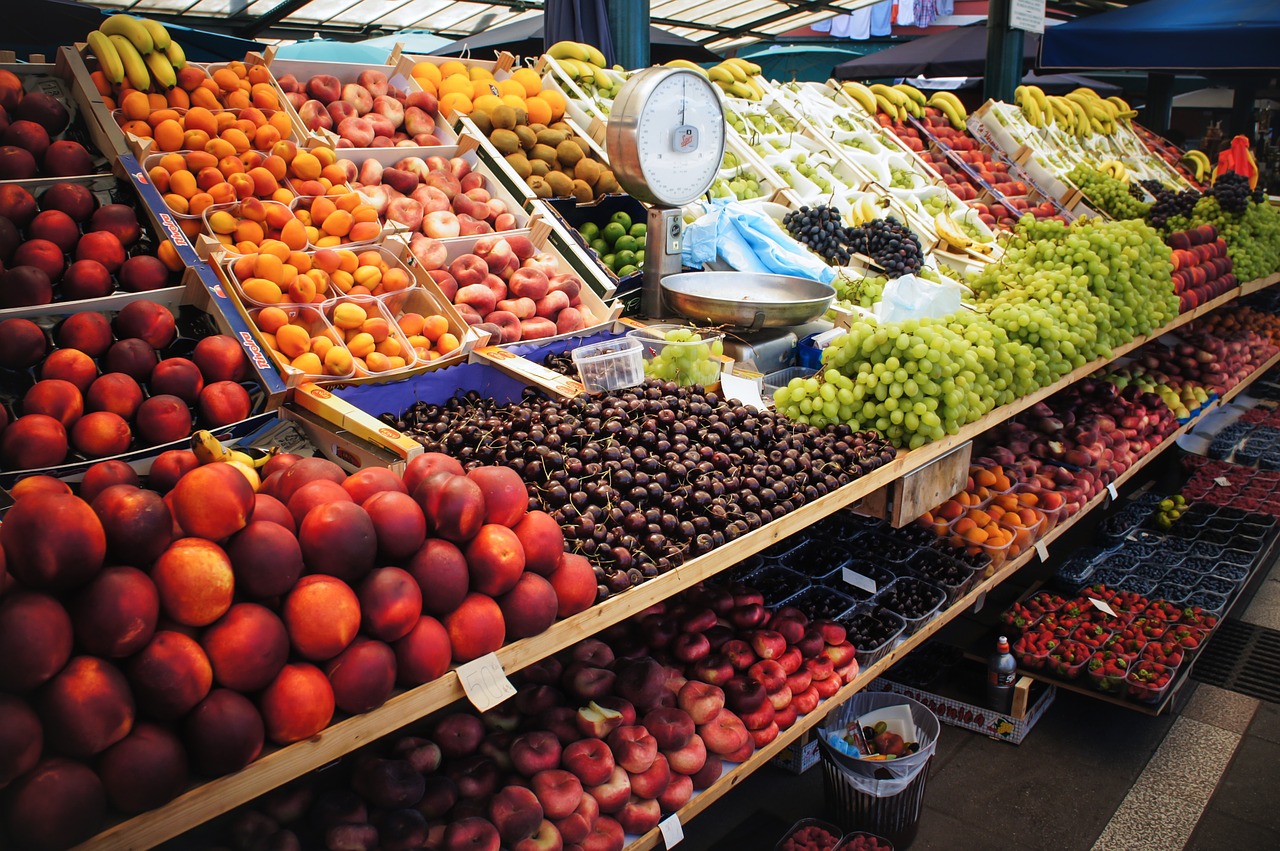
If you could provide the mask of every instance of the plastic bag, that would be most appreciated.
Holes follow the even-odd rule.
[[[938,284],[910,275],[905,275],[887,282],[875,310],[877,319],[882,322],[897,322],[909,319],[940,318],[961,310],[961,287],[956,284]]]
[[[820,258],[797,245],[774,219],[762,210],[746,206],[731,200],[718,199],[710,211],[684,228],[682,262],[686,267],[699,268],[720,258],[737,271],[793,275],[829,283],[835,278],[836,270],[824,263]]]
[[[820,730],[819,743],[824,759],[836,765],[847,783],[859,792],[878,798],[887,798],[903,792],[926,765],[935,752],[940,726],[935,714],[920,703],[898,694],[886,692],[860,692],[829,714]],[[854,720],[882,707],[908,705],[919,737],[919,748],[916,753],[892,760],[863,760],[842,751],[831,743],[832,737],[841,737]]]

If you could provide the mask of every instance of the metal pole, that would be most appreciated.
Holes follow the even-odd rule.
[[[1170,125],[1174,75],[1166,73],[1149,73],[1148,78],[1148,86],[1146,103],[1142,110],[1142,123],[1157,133],[1166,133]]]
[[[649,0],[607,0],[607,9],[609,24],[614,46],[615,61],[627,69],[639,69],[650,66],[650,45],[649,41],[650,7]]]
[[[1254,107],[1257,91],[1257,85],[1252,80],[1241,80],[1236,83],[1234,90],[1234,95],[1229,122],[1230,135],[1247,134],[1253,141],[1255,132]]]
[[[1023,75],[1023,31],[1011,29],[1009,25],[1011,0],[990,0],[988,7],[988,34],[984,94],[986,98],[1012,103],[1014,97],[1014,91],[1019,84]]]

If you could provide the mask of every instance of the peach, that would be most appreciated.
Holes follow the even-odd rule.
[[[40,375],[42,380],[61,380],[69,382],[77,388],[81,394],[86,393],[89,387],[98,376],[97,366],[89,355],[74,348],[64,348],[52,352],[40,366]]]
[[[661,808],[656,798],[640,797],[634,793],[627,803],[617,815],[617,819],[624,833],[643,835],[656,827],[661,819]],[[663,792],[668,784],[660,784]]]
[[[322,661],[333,658],[351,643],[359,629],[361,621],[360,603],[354,591],[342,579],[320,574],[313,574],[300,579],[282,604],[282,615],[293,649],[303,658],[316,661]]]
[[[345,650],[327,663],[324,670],[334,693],[335,706],[345,712],[355,714],[371,711],[384,703],[390,697],[395,685],[397,669],[396,656],[392,649],[383,642],[358,636]]]
[[[115,235],[120,242],[126,249],[131,247],[141,238],[141,228],[135,212],[132,207],[122,204],[109,204],[100,207],[93,213],[86,228],[86,232],[107,231]]]
[[[183,723],[183,740],[193,767],[204,776],[216,777],[236,771],[253,761],[261,752],[264,742],[264,722],[256,707],[246,697],[228,689],[217,689],[210,693],[189,714]]]
[[[74,496],[40,493],[19,500],[5,515],[0,530],[0,543],[3,547],[7,569],[21,583],[34,590],[68,590],[81,586],[99,573],[106,551],[106,538],[101,523],[88,504]],[[18,423],[5,432],[6,440]],[[48,530],[57,530],[57,534],[50,534]]]
[[[49,493],[71,495],[72,491],[70,485],[60,479],[46,475],[33,475],[19,479],[9,490],[10,495],[15,501],[36,493]]]
[[[34,767],[39,762],[43,741],[43,733],[37,715],[26,702],[16,697],[0,693],[0,790]]]
[[[286,665],[275,679],[260,695],[259,704],[267,736],[272,741],[278,744],[288,744],[310,738],[325,728],[332,718],[335,707],[334,694],[328,680],[320,669],[307,663],[291,663]]]
[[[370,497],[383,492],[408,493],[403,480],[399,475],[384,467],[366,467],[348,476],[342,484],[356,504],[363,505]]]
[[[223,539],[245,527],[251,519],[254,503],[254,492],[247,479],[237,470],[228,464],[215,463],[198,467],[182,477],[173,489],[173,505],[175,519],[188,534],[214,541]]]
[[[36,160],[41,160],[48,149],[51,142],[49,132],[41,125],[32,121],[18,119],[13,121],[0,134],[0,144],[22,148],[32,154]]]
[[[159,598],[154,583],[145,573],[133,567],[119,566],[105,569],[72,600],[70,606],[77,642],[90,653],[107,658],[124,658],[142,649],[152,640],[159,614]]]
[[[304,485],[316,479],[327,479],[341,485],[348,475],[334,462],[321,458],[304,458],[287,467],[283,472],[276,497],[287,505],[295,492]]]
[[[7,308],[24,307],[51,303],[53,295],[52,286],[53,280],[44,269],[31,265],[15,265],[0,275],[0,307]]]
[[[198,406],[201,422],[210,427],[217,428],[247,419],[251,411],[251,401],[248,391],[240,384],[230,381],[218,381],[204,387],[199,396]]]
[[[523,573],[512,589],[497,600],[503,615],[506,629],[506,641],[510,641],[539,634],[547,629],[555,621],[558,604],[554,589],[546,579],[534,573]]]
[[[350,583],[358,582],[372,569],[376,557],[377,541],[374,525],[368,513],[361,507],[348,502],[335,502],[313,508],[299,526],[298,536],[302,547],[305,563],[309,570],[338,577]]]
[[[230,560],[220,546],[209,540],[195,537],[178,539],[157,559],[152,569],[152,578],[156,585],[165,614],[178,623],[188,626],[206,626],[219,618],[230,608],[234,589],[234,575]]]
[[[528,340],[542,339],[554,336],[557,332],[557,325],[549,319],[539,316],[534,318],[521,321],[521,340]]]
[[[119,311],[112,324],[117,337],[121,339],[134,338],[143,340],[155,349],[166,348],[176,337],[176,320],[168,308],[150,301],[137,301],[128,304]]]
[[[295,585],[303,569],[302,553],[296,539],[289,529],[278,523],[265,520],[255,510],[255,520],[228,540],[227,551],[232,563],[237,592],[252,599],[267,600],[285,594]]]
[[[167,266],[159,258],[149,255],[136,255],[127,259],[120,269],[118,275],[121,288],[130,292],[140,292],[160,289],[169,285],[170,272]]]
[[[407,634],[418,622],[422,609],[421,592],[413,576],[398,567],[385,567],[372,571],[362,582],[358,590],[362,624],[366,633],[382,641],[393,642]]]
[[[12,692],[25,692],[46,682],[61,670],[71,656],[73,636],[71,619],[63,607],[56,599],[43,594],[25,591],[10,591],[0,602],[0,688]]]
[[[201,643],[212,668],[214,679],[218,685],[242,692],[250,692],[265,688],[277,675],[289,657],[289,640],[284,624],[271,610],[253,603],[238,603],[230,608],[224,616],[207,628],[201,638]]]
[[[0,149],[0,180],[27,180],[34,179],[38,172],[38,165],[36,157],[24,148],[13,145],[2,145]]]
[[[7,319],[0,323],[0,366],[15,369],[24,369],[40,362],[45,356],[47,345],[44,333],[38,325],[27,319]]]
[[[83,401],[79,389],[72,383],[58,379],[46,379],[38,382],[30,388],[22,399],[22,409],[25,415],[41,414],[55,418],[66,428],[70,428],[83,414]]]
[[[171,543],[172,519],[169,509],[160,494],[123,482],[101,489],[90,504],[104,526],[109,554],[118,562],[131,562],[148,568]],[[104,465],[96,465],[92,470]]]
[[[55,210],[44,210],[36,215],[27,228],[27,238],[48,240],[54,244],[64,253],[71,253],[80,238],[80,232],[76,222],[65,213]]]
[[[107,412],[93,412],[79,419],[71,429],[71,443],[81,453],[91,458],[100,458],[120,455],[128,451],[133,436],[128,424],[124,419],[113,413]]]
[[[315,99],[308,99],[298,106],[299,117],[308,130],[327,130],[333,127],[333,119],[324,104]]]
[[[494,524],[485,524],[468,544],[465,551],[470,571],[470,587],[475,591],[496,597],[506,593],[513,588],[524,570],[525,560],[523,549],[514,532],[507,527]]]
[[[161,720],[174,720],[187,714],[208,695],[212,684],[212,671],[208,658],[199,644],[192,638],[180,632],[162,630],[156,632],[147,646],[127,661],[125,671],[140,711],[150,717]]]
[[[362,506],[368,514],[373,524],[377,538],[378,551],[385,560],[400,563],[414,555],[423,545],[426,535],[426,520],[419,505],[406,493],[395,491],[386,491],[370,497]]]
[[[543,820],[543,808],[534,792],[529,787],[512,785],[503,788],[496,793],[490,801],[488,807],[489,819],[498,831],[499,836],[506,847],[512,847],[533,835]]]
[[[411,687],[432,681],[448,670],[452,656],[452,650],[448,633],[440,621],[424,614],[405,636],[395,642],[394,647],[397,663],[397,682],[406,687]]]
[[[107,231],[97,231],[84,234],[75,247],[74,259],[78,262],[87,260],[96,261],[106,268],[109,273],[114,274],[118,272],[128,258],[124,247],[114,233]]]
[[[485,501],[485,522],[513,528],[524,518],[528,510],[529,494],[523,480],[512,468],[499,466],[476,467],[467,474],[470,479],[479,485]]]
[[[25,266],[35,267],[44,273],[51,282],[57,282],[65,271],[65,261],[62,248],[57,244],[47,239],[31,238],[21,244],[15,252],[10,265],[12,270]]]
[[[708,751],[726,758],[750,743],[750,736],[743,722],[734,714],[727,710],[723,710],[710,721],[699,726],[698,731]]]
[[[106,812],[106,800],[101,781],[91,768],[80,762],[54,756],[46,758],[27,774],[14,783],[8,793],[6,825],[8,838],[15,846],[45,849],[68,848],[90,838],[101,828]]]
[[[66,129],[70,116],[67,108],[54,96],[39,90],[28,92],[15,107],[9,110],[16,120],[37,122],[51,137],[57,135]]]
[[[448,472],[458,476],[464,475],[464,470],[459,462],[453,457],[443,453],[435,452],[427,452],[413,458],[407,463],[403,478],[403,484],[406,492],[413,495],[420,483],[434,473],[439,472]]]
[[[41,690],[36,707],[45,732],[46,744],[51,750],[71,756],[86,757],[95,755],[126,736],[132,728],[135,712],[133,697],[124,675],[109,662],[89,656],[77,656]]]
[[[485,595],[470,592],[457,609],[445,617],[444,625],[448,632],[454,661],[459,663],[466,662],[495,651],[502,646],[505,633],[505,625],[501,608],[493,599]]]
[[[254,522],[269,522],[280,526],[288,531],[296,544],[296,523],[286,507],[276,499],[260,490],[255,496]],[[301,566],[301,552],[299,547],[297,558],[297,563],[300,576]],[[243,581],[237,576],[238,588],[244,589]],[[233,563],[237,560],[233,554]]]
[[[430,528],[435,530],[436,535],[458,543],[469,541],[477,535],[484,524],[484,502],[483,493],[479,486],[468,477],[439,473],[422,482],[413,492],[414,498],[422,507]]]
[[[342,486],[329,480],[322,479],[309,482],[298,489],[288,501],[287,507],[296,525],[300,527],[307,514],[315,508],[337,502],[350,503],[352,499]]]
[[[85,393],[85,408],[87,412],[106,411],[117,415],[126,420],[133,420],[144,400],[143,392],[137,380],[122,372],[108,372],[94,380]]]
[[[0,186],[0,217],[7,218],[16,228],[25,228],[35,216],[38,210],[36,200],[25,187],[15,184],[10,184],[5,186]],[[9,258],[3,258],[7,264]]]
[[[231,381],[238,382],[244,380],[248,372],[248,363],[243,347],[234,339],[224,334],[203,338],[196,345],[191,358],[199,368],[206,382]]]
[[[83,145],[72,140],[57,140],[51,144],[43,159],[43,164],[46,175],[53,177],[91,174],[93,168],[91,155]]]
[[[58,210],[65,213],[78,223],[89,219],[97,205],[97,200],[87,186],[77,183],[65,182],[55,184],[44,191],[39,198],[39,207],[44,210]]]
[[[709,753],[702,769],[696,773],[690,776],[692,781],[694,790],[706,789],[720,777],[723,770],[723,759],[717,754]]]
[[[120,340],[111,346],[105,357],[103,367],[109,374],[117,372],[127,374],[139,383],[147,383],[158,361],[157,355],[153,348],[143,340],[134,338]]]
[[[559,567],[548,577],[558,598],[558,617],[565,618],[590,608],[595,603],[598,592],[594,569],[589,561],[583,556],[572,553],[564,553],[561,558]]]
[[[194,405],[201,399],[201,392],[204,388],[204,380],[197,366],[191,360],[179,357],[161,360],[152,372],[150,383],[150,389],[153,394],[176,396],[189,406]]]
[[[150,723],[139,723],[128,736],[105,751],[98,763],[98,771],[108,800],[115,809],[127,815],[137,814],[163,805],[183,791],[188,781],[187,757],[180,738],[166,727]]]
[[[447,615],[458,607],[467,595],[470,585],[468,566],[463,553],[451,542],[436,538],[426,539],[424,546],[407,562],[406,569],[418,583],[421,593],[423,612],[435,615]]]
[[[148,475],[148,488],[161,493],[168,493],[184,475],[200,465],[198,460],[190,450],[175,450],[164,451],[154,460]]]

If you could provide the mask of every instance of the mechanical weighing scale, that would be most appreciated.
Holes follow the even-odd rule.
[[[626,192],[649,206],[641,303],[643,315],[655,320],[678,314],[694,321],[736,328],[725,340],[726,352],[739,361],[754,363],[758,371],[769,373],[792,365],[796,343],[809,334],[831,328],[830,323],[813,322],[826,311],[835,293],[831,286],[800,277],[732,272],[682,272],[683,206],[701,198],[718,175],[724,156],[726,125],[721,95],[708,79],[688,69],[654,67],[634,73],[614,100],[606,131],[606,151],[616,179]]]

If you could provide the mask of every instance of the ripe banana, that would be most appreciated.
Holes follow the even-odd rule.
[[[731,84],[737,81],[732,72],[721,63],[707,70],[707,76],[714,81],[719,81]]]
[[[247,447],[243,449],[232,450],[222,445],[212,433],[207,430],[199,430],[191,436],[191,450],[201,465],[212,463],[225,463],[238,462],[252,469],[261,468],[278,452],[278,448],[264,449],[256,447]]]
[[[762,72],[762,68],[757,64],[740,57],[731,57],[722,61],[739,67],[749,76],[759,76]]]
[[[897,105],[884,95],[877,93],[875,95],[877,106],[879,111],[895,117],[899,114]]]
[[[974,242],[945,210],[935,216],[934,223],[937,234],[943,241],[956,248],[964,249]]]
[[[967,114],[963,105],[953,93],[947,92],[934,92],[928,100],[927,105],[939,110],[946,116],[952,127],[958,130],[965,129]]]
[[[1028,94],[1036,101],[1042,113],[1047,113],[1049,110],[1047,96],[1040,87],[1033,85],[1027,85],[1026,88]]]
[[[147,29],[151,36],[153,44],[153,49],[158,52],[165,52],[173,40],[164,25],[157,21],[147,18],[140,18],[142,25]]]
[[[176,41],[171,41],[165,52],[168,60],[175,70],[182,70],[186,64],[186,59],[185,52],[181,45]]]
[[[910,99],[902,92],[890,86],[882,84],[874,84],[869,87],[874,94],[883,96],[895,107],[905,107],[905,101]]]
[[[583,61],[590,61],[591,55],[586,45],[568,40],[555,43],[545,53],[550,57],[557,60],[572,59]]]
[[[901,83],[892,87],[902,93],[909,99],[920,106],[926,105],[926,97],[920,90],[915,87],[905,83]]]
[[[874,94],[865,85],[855,82],[847,82],[842,85],[842,91],[865,111],[868,116],[874,116],[877,110],[877,102]]]
[[[142,57],[151,74],[152,79],[166,90],[172,88],[177,84],[176,73],[174,68],[164,53],[158,51],[154,51]]]
[[[124,68],[125,74],[131,86],[139,91],[146,92],[150,86],[151,80],[147,65],[133,43],[126,37],[116,34],[112,34],[108,36],[112,44],[116,49]]]
[[[124,14],[116,14],[110,16],[100,25],[99,30],[108,35],[118,35],[128,40],[140,56],[152,52],[156,47],[151,33],[140,18]]]
[[[665,63],[667,67],[681,68],[696,72],[705,78],[709,78],[709,74],[707,70],[696,64],[688,60],[681,59],[677,59]]]
[[[719,65],[730,73],[735,81],[745,83],[748,76],[746,71],[738,64],[726,61],[722,61]]]
[[[116,49],[106,34],[98,30],[94,30],[88,34],[87,41],[90,48],[97,59],[100,67],[109,82],[117,85],[123,81],[125,73],[123,64]]]

